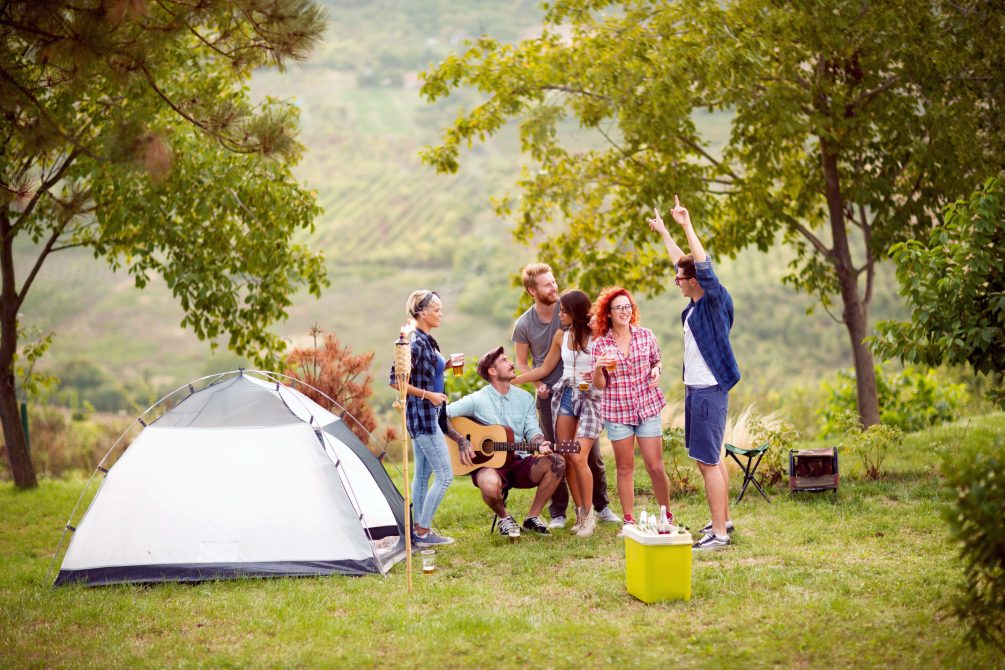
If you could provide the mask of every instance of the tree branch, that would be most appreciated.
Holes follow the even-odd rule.
[[[138,69],[144,74],[144,77],[150,85],[152,90],[177,114],[196,127],[202,130],[216,139],[226,148],[237,153],[255,153],[250,149],[245,149],[231,139],[211,129],[208,125],[185,112],[178,106],[170,98],[157,84],[154,78],[145,64],[140,64]]]
[[[873,294],[873,290],[875,274],[875,254],[872,247],[871,236],[871,226],[868,221],[864,205],[860,203],[859,208],[866,250],[866,284],[865,295],[863,300],[865,308],[868,308]]]
[[[846,112],[864,107],[879,95],[889,89],[902,80],[901,75],[893,75],[884,82],[872,90],[865,92],[845,106]]]
[[[55,243],[67,225],[68,220],[56,228],[38,256],[30,272],[21,288],[17,293],[14,309],[15,312],[19,311],[23,302],[26,297],[31,286],[45,260],[52,251]]]
[[[829,248],[816,236],[802,224],[795,220],[791,220],[790,225],[806,238],[814,247],[818,252],[826,258],[831,258],[833,254],[833,250]]]
[[[18,228],[23,226],[23,225],[34,209],[42,195],[46,193],[61,179],[63,175],[76,158],[84,152],[78,148],[71,152],[60,167],[48,180],[44,181],[36,191],[34,195],[12,226],[12,233],[16,235]]]
[[[563,85],[545,85],[538,87],[542,90],[552,90],[575,95],[580,95],[610,102],[613,99],[608,96],[598,94],[585,90]]]

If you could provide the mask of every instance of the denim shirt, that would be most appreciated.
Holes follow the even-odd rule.
[[[739,380],[741,375],[733,352],[729,337],[734,318],[733,301],[727,290],[723,287],[712,269],[711,259],[695,263],[695,272],[696,278],[704,293],[703,297],[690,303],[681,314],[682,327],[690,311],[694,310],[690,318],[689,324],[700,352],[720,387],[725,391],[730,390]]]

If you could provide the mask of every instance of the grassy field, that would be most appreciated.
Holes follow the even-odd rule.
[[[986,649],[971,650],[961,642],[962,629],[946,608],[963,574],[939,514],[949,498],[938,473],[937,452],[961,439],[991,441],[1005,435],[1005,415],[996,415],[911,436],[890,463],[890,476],[876,483],[854,477],[854,459],[844,457],[841,490],[835,505],[827,495],[773,493],[771,505],[750,494],[735,511],[735,545],[727,551],[694,558],[692,601],[645,605],[625,592],[623,547],[613,526],[603,525],[595,537],[583,541],[561,532],[550,538],[524,537],[514,546],[488,533],[489,514],[466,479],[456,481],[436,519],[441,530],[457,538],[457,544],[439,551],[439,570],[434,576],[415,575],[414,593],[408,597],[403,563],[387,577],[255,580],[160,586],[52,589],[43,581],[62,525],[84,484],[80,481],[45,481],[38,490],[20,493],[5,483],[0,488],[0,664],[5,667],[223,667],[258,666],[307,667],[712,667],[1005,667],[1003,660]],[[699,496],[676,501],[677,516],[692,527],[705,523],[707,512]],[[529,502],[526,492],[511,496],[513,511],[521,516]]]

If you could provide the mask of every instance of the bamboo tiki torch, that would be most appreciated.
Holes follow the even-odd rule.
[[[406,556],[406,565],[408,592],[412,593],[412,558],[411,535],[410,492],[408,457],[409,446],[406,413],[408,383],[410,378],[411,358],[410,342],[406,334],[406,327],[402,327],[398,339],[395,343],[395,373],[398,389],[399,399],[397,404],[401,411],[402,429],[402,438],[404,509]]]

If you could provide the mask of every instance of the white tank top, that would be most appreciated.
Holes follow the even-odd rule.
[[[592,370],[592,359],[589,349],[589,345],[593,338],[588,339],[586,351],[575,351],[570,348],[569,344],[571,333],[571,329],[563,335],[561,350],[562,359],[564,367],[562,379],[571,379],[575,385],[585,379],[584,375]]]

